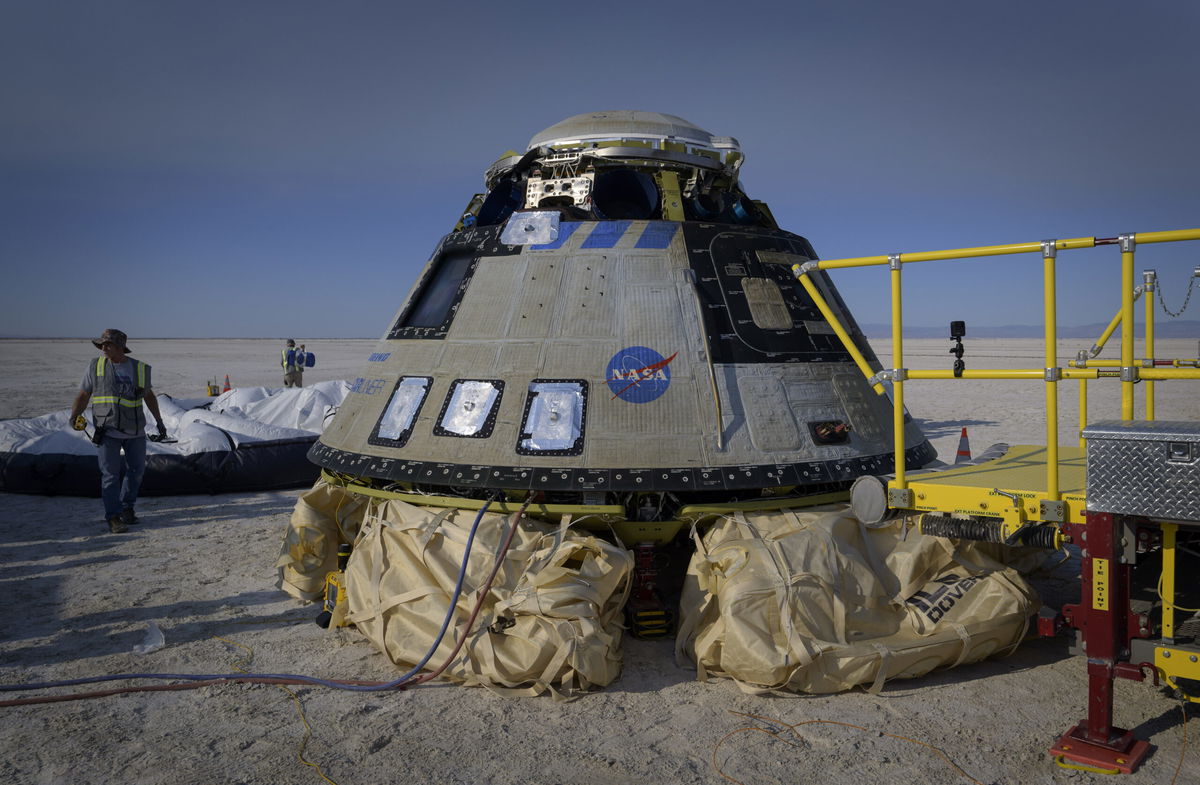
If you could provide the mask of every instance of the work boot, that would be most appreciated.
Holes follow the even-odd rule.
[[[125,525],[129,526],[137,524],[139,520],[132,507],[126,507],[121,512],[120,517]]]
[[[128,531],[128,527],[119,514],[106,519],[111,533],[124,533]]]

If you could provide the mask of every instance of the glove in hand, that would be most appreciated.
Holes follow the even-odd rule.
[[[87,425],[87,421],[83,415],[78,415],[73,419],[72,424],[73,429],[77,431],[84,431]]]

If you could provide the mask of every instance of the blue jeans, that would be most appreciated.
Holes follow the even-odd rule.
[[[101,475],[101,491],[106,519],[120,514],[123,508],[132,508],[136,501],[145,470],[147,441],[145,436],[127,439],[120,439],[105,435],[98,451],[99,468]]]

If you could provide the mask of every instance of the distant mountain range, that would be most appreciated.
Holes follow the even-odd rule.
[[[967,338],[1042,338],[1044,334],[1042,325],[977,326],[967,323]],[[1200,320],[1155,320],[1155,339],[1200,339]],[[1078,338],[1096,340],[1108,326],[1106,322],[1085,325],[1067,326],[1059,325],[1057,330],[1058,338]],[[910,326],[906,324],[903,335],[907,338],[949,338],[949,325],[935,327],[927,326]],[[891,337],[891,326],[887,324],[861,324],[862,331],[870,338]],[[1140,322],[1134,332],[1139,340],[1144,336],[1144,328]]]

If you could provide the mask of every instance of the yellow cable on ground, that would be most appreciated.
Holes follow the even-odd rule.
[[[1066,763],[1063,756],[1054,756],[1055,763],[1061,768],[1069,770],[1074,770],[1097,774],[1110,775],[1116,775],[1120,774],[1120,769],[1106,769],[1079,764],[1070,763]]]
[[[1176,769],[1171,781],[1170,785],[1175,785],[1182,767],[1188,743],[1187,728],[1188,717],[1186,713],[1186,702],[1181,701],[1180,708],[1183,716],[1182,733],[1182,741],[1179,761]]]
[[[877,732],[864,727],[844,722],[817,719],[790,724],[764,716],[728,710],[730,714],[746,717],[787,729],[798,739],[803,739],[796,729],[801,726],[815,724],[837,725],[869,733]],[[778,732],[757,726],[747,726],[728,733],[717,742],[713,749],[712,760],[714,770],[725,779],[738,785],[745,785],[726,774],[719,765],[717,755],[719,749],[726,740],[741,733],[750,732],[764,733],[792,746],[796,746],[793,742]],[[931,750],[939,756],[956,771],[975,785],[985,785],[972,777],[952,760],[943,750],[931,744],[907,737],[883,732],[878,732],[883,736],[915,744]]]
[[[305,748],[312,734],[312,730],[298,696],[290,689],[282,685],[275,685],[290,696],[295,705],[297,712],[305,730],[304,735],[297,749],[297,757],[301,763],[314,769],[323,780],[331,785],[339,785],[324,773],[319,764],[308,760],[304,756]],[[249,672],[248,669],[253,660],[254,654],[251,648],[241,643],[219,636],[213,635],[214,638],[232,646],[236,646],[245,650],[248,656],[246,660],[232,663],[235,669],[244,672]]]

